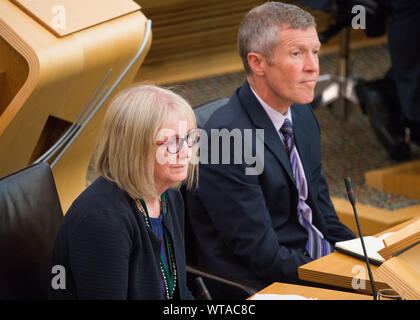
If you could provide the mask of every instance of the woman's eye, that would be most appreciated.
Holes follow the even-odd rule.
[[[166,141],[166,145],[172,145],[176,143],[177,141],[177,139],[175,138],[171,138],[173,139],[169,139]]]

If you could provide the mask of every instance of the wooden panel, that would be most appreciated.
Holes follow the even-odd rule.
[[[157,84],[166,84],[232,72],[238,72],[243,70],[242,63],[237,52],[236,44],[238,27],[244,15],[252,8],[265,2],[257,0],[233,0],[229,1],[219,0],[165,0],[160,1],[146,0],[136,0],[141,6],[146,15],[151,18],[153,22],[154,38],[151,50],[145,61],[141,70],[136,77],[136,81],[150,81]],[[351,41],[350,45],[352,49],[362,46],[386,42],[386,37],[367,39],[363,31],[359,30],[351,30]],[[329,14],[321,11],[303,7],[312,13],[317,23],[319,31],[325,30],[331,21]],[[336,36],[321,48],[320,55],[339,51],[339,36]],[[292,3],[302,6],[294,1],[285,1]]]
[[[396,210],[396,213],[397,211],[399,215],[404,215],[408,217],[410,217],[410,219],[412,219],[420,217],[420,205],[415,205],[413,206],[412,206]]]
[[[69,122],[58,118],[53,116],[49,116],[38,140],[30,159],[29,164],[35,161],[41,156],[50,148],[51,148],[55,143],[65,132],[65,131],[73,124]]]
[[[28,73],[28,64],[22,56],[0,36],[0,69],[2,72],[0,78],[0,116],[20,89],[27,79]]]
[[[52,117],[73,123],[86,105],[90,97],[111,68],[112,72],[105,83],[109,90],[138,51],[145,37],[146,17],[139,11],[134,12],[72,34],[62,38],[58,38],[10,2],[6,0],[0,0],[0,35],[24,60],[28,67],[27,75],[21,87],[15,89],[15,95],[0,116],[0,177],[28,166],[38,152],[38,148],[45,149],[43,132],[48,119]],[[107,107],[106,102],[56,165],[53,172],[62,206],[65,212],[77,195],[85,189],[87,171],[93,152],[97,133]],[[108,103],[117,92],[131,83],[146,55],[151,44],[150,38],[143,53],[108,99]],[[3,154],[7,149],[7,156]]]
[[[0,71],[0,88],[4,87],[6,79],[6,75],[5,71],[1,70]]]
[[[138,10],[140,9],[140,6],[131,0],[91,0],[87,1],[77,0],[44,0],[40,1],[28,0],[10,0],[42,24],[49,30],[57,36],[61,37],[87,28]]]
[[[302,296],[309,299],[324,300],[372,300],[372,297],[366,295],[326,289],[321,288],[290,284],[276,282],[258,292],[258,294],[267,294],[290,295],[297,295]]]
[[[378,271],[379,274],[385,278],[393,289],[405,300],[420,300],[420,276],[418,268],[419,246],[417,246],[403,253],[397,257],[394,257],[382,264]],[[415,260],[410,263],[406,260],[407,258],[410,260]],[[406,256],[411,254],[411,257]]]
[[[175,59],[171,60],[169,59],[155,64],[143,65],[141,70],[137,75],[135,80],[140,82],[149,81],[159,85],[187,81],[193,79],[201,78],[228,73],[238,72],[243,70],[242,63],[236,51],[236,47],[231,45],[231,46],[220,47],[218,52],[210,53],[203,55],[193,55],[187,59],[179,60]]]
[[[373,235],[390,228],[417,216],[420,216],[420,206],[416,206],[409,208],[401,209],[392,211],[378,208],[362,204],[357,204],[356,207],[361,228],[364,236]],[[358,234],[357,226],[355,220],[353,209],[348,200],[332,197],[332,201],[337,213],[337,215],[342,223],[348,227],[356,234]]]
[[[365,173],[365,180],[367,185],[378,190],[397,194],[416,199],[420,199],[420,159],[402,164],[393,166],[386,168],[370,171]]]
[[[372,294],[370,281],[367,269],[364,261],[343,254],[338,252],[335,252],[302,266],[298,268],[299,279],[316,283],[320,283],[348,289],[353,289],[354,284],[358,285],[363,283],[366,284],[355,291],[365,294]],[[370,264],[372,271],[376,289],[377,290],[389,288],[389,286],[382,277],[376,274],[377,266]]]
[[[234,0],[230,1],[216,0],[203,0],[198,3],[194,0],[157,2],[149,0],[139,1],[146,15],[152,19],[154,32],[154,42],[149,55],[145,62],[146,65],[170,59],[182,58],[182,54],[193,55],[205,54],[209,50],[227,45],[236,45],[237,30],[244,15],[252,8],[265,2],[252,0]],[[323,30],[330,24],[330,16],[324,12],[304,7],[313,14],[317,22],[319,30]],[[329,45],[337,45],[339,41],[337,36],[329,41]],[[363,32],[352,32],[352,36],[365,38]],[[292,3],[296,3],[292,1],[286,1]]]
[[[357,292],[365,294],[372,294],[371,286],[367,269],[364,260],[351,257],[339,252],[335,252],[299,267],[298,270],[299,279],[312,282],[325,284],[348,289],[353,289],[353,282],[360,284],[364,283],[366,286],[357,289]],[[377,290],[389,288],[389,286],[381,275],[377,274],[377,266],[370,264],[372,271],[376,289]],[[409,220],[392,227],[380,233],[376,234],[376,236],[389,232],[394,232],[406,226],[415,220]]]
[[[159,2],[148,0],[139,1],[143,11],[153,21],[154,39],[153,45],[145,64],[151,64],[182,56],[182,54],[195,54],[199,55],[211,48],[216,48],[228,44],[236,44],[236,35],[239,24],[245,14],[252,8],[257,5],[266,1],[242,0],[223,1],[219,0],[187,1],[171,1]]]

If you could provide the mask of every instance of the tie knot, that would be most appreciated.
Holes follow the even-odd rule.
[[[283,138],[285,140],[283,140],[287,154],[290,157],[292,149],[293,149],[294,145],[294,140],[293,133],[292,124],[289,119],[286,118],[281,128],[280,129],[281,134],[282,132]]]
[[[292,136],[293,134],[292,124],[291,124],[290,120],[286,118],[280,130],[283,135],[285,135]]]

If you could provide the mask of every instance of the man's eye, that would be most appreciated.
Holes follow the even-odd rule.
[[[315,50],[313,53],[316,55],[318,55],[319,51],[320,50]]]
[[[299,54],[299,52],[292,52],[292,56],[298,56]]]

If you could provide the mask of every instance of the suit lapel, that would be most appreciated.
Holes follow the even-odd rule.
[[[246,81],[239,91],[239,99],[242,106],[248,114],[255,127],[258,128],[264,129],[264,143],[269,150],[275,155],[287,173],[290,179],[295,183],[294,177],[292,171],[290,162],[285,149],[280,139],[279,135],[272,122],[265,111],[252,92],[247,81]]]
[[[295,140],[295,144],[301,160],[307,183],[308,187],[308,193],[311,194],[310,189],[310,184],[308,179],[310,178],[310,172],[306,171],[310,167],[308,162],[310,161],[310,152],[311,148],[309,148],[308,143],[311,139],[311,132],[307,131],[308,126],[305,125],[304,115],[301,113],[299,108],[304,108],[304,105],[292,105],[291,108],[292,119],[294,136]]]

